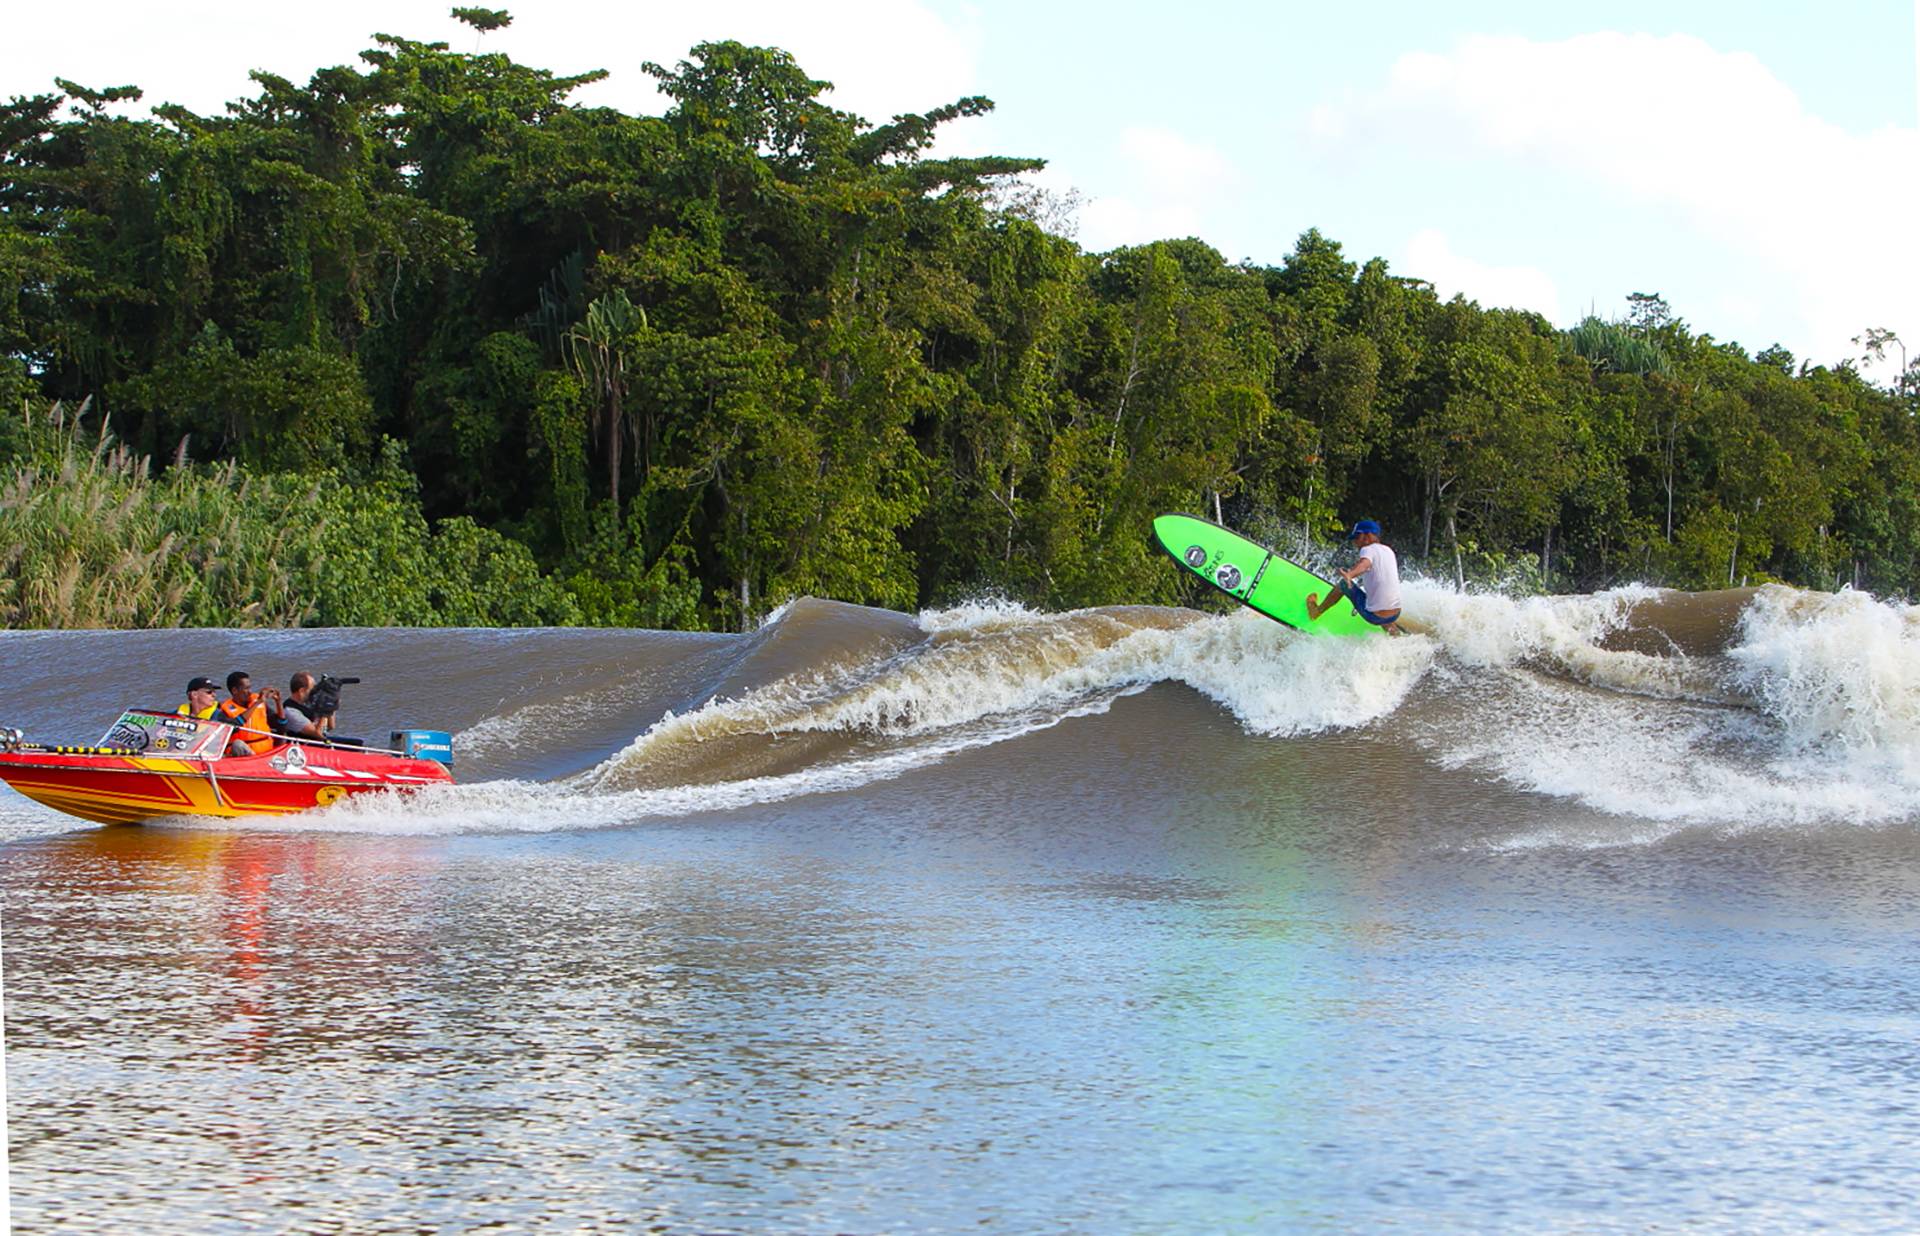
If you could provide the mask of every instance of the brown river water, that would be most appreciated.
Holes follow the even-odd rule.
[[[1920,664],[1911,609],[1857,594],[1619,592],[1517,600],[1411,587],[1423,636],[1304,638],[1256,616],[1131,607],[1053,615],[997,603],[912,615],[802,600],[746,636],[614,631],[19,632],[0,634],[0,721],[47,741],[92,742],[125,704],[171,705],[189,675],[349,673],[343,728],[453,730],[459,786],[276,820],[96,828],[0,791],[0,880],[11,1223],[23,1232],[839,1231],[1802,1230],[1907,1230],[1920,1146]]]

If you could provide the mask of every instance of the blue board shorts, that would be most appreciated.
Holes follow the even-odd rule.
[[[1397,609],[1390,618],[1375,613],[1368,608],[1366,594],[1362,586],[1342,579],[1337,585],[1347,597],[1357,613],[1368,622],[1374,625],[1384,627],[1397,621],[1399,614]]]

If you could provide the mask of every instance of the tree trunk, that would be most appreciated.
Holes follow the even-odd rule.
[[[1307,482],[1305,509],[1299,547],[1296,557],[1304,559],[1310,546],[1312,513],[1313,509],[1312,505],[1314,488],[1314,478],[1310,475]]]
[[[1114,455],[1127,401],[1136,382],[1143,372],[1138,362],[1140,343],[1140,324],[1136,318],[1127,371],[1114,412],[1108,450],[1109,460]]]
[[[738,589],[741,611],[741,633],[750,632],[750,607],[751,603],[749,577],[751,567],[743,564],[738,581]],[[737,515],[738,526],[743,544],[746,538],[747,528],[746,512],[743,507]]]
[[[1446,511],[1446,531],[1453,551],[1457,590],[1464,592],[1464,570],[1460,546],[1457,534],[1457,510],[1451,507]]]
[[[608,397],[609,401],[607,435],[607,448],[609,464],[609,493],[616,516],[620,509],[620,482],[621,442],[623,435],[623,416],[620,387],[617,380],[609,384]]]
[[[1423,516],[1422,560],[1429,559],[1431,555],[1431,539],[1435,498],[1436,494],[1434,479],[1430,473],[1427,479]]]
[[[1670,439],[1666,453],[1665,468],[1666,512],[1665,523],[1665,540],[1669,545],[1673,541],[1673,496],[1674,490],[1673,447]]]
[[[1003,548],[1003,563],[1010,563],[1016,523],[1014,503],[1017,491],[1018,468],[1011,470],[1008,480],[1008,491],[1006,501],[1007,520]]]

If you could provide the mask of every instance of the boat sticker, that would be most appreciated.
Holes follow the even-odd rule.
[[[172,740],[163,736],[156,739],[152,744],[152,749],[160,751],[168,750],[172,744]]]
[[[141,718],[123,717],[108,733],[102,741],[102,745],[126,748],[138,751],[146,749],[151,737],[147,729],[141,727],[141,722],[150,722],[151,718]]]
[[[338,786],[324,786],[318,788],[315,793],[315,801],[318,806],[329,806],[339,801],[346,793],[345,788]]]
[[[1215,579],[1218,585],[1225,590],[1232,591],[1239,586],[1242,576],[1240,569],[1231,563],[1224,563],[1216,570]]]
[[[175,730],[194,731],[200,728],[200,722],[195,719],[173,717],[175,718],[158,718],[158,724],[165,728]]]
[[[278,771],[305,775],[308,762],[303,750],[295,744],[283,752],[272,757],[268,765]]]
[[[1204,568],[1208,555],[1207,550],[1201,545],[1192,545],[1187,548],[1184,558],[1188,565],[1197,570]]]

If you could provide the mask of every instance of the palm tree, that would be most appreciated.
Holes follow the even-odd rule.
[[[586,386],[591,399],[590,426],[591,435],[604,438],[608,468],[609,493],[617,512],[619,506],[622,442],[628,428],[625,399],[629,350],[636,332],[648,325],[644,308],[632,304],[624,290],[617,289],[591,301],[582,320],[566,332],[565,343],[567,360]]]

